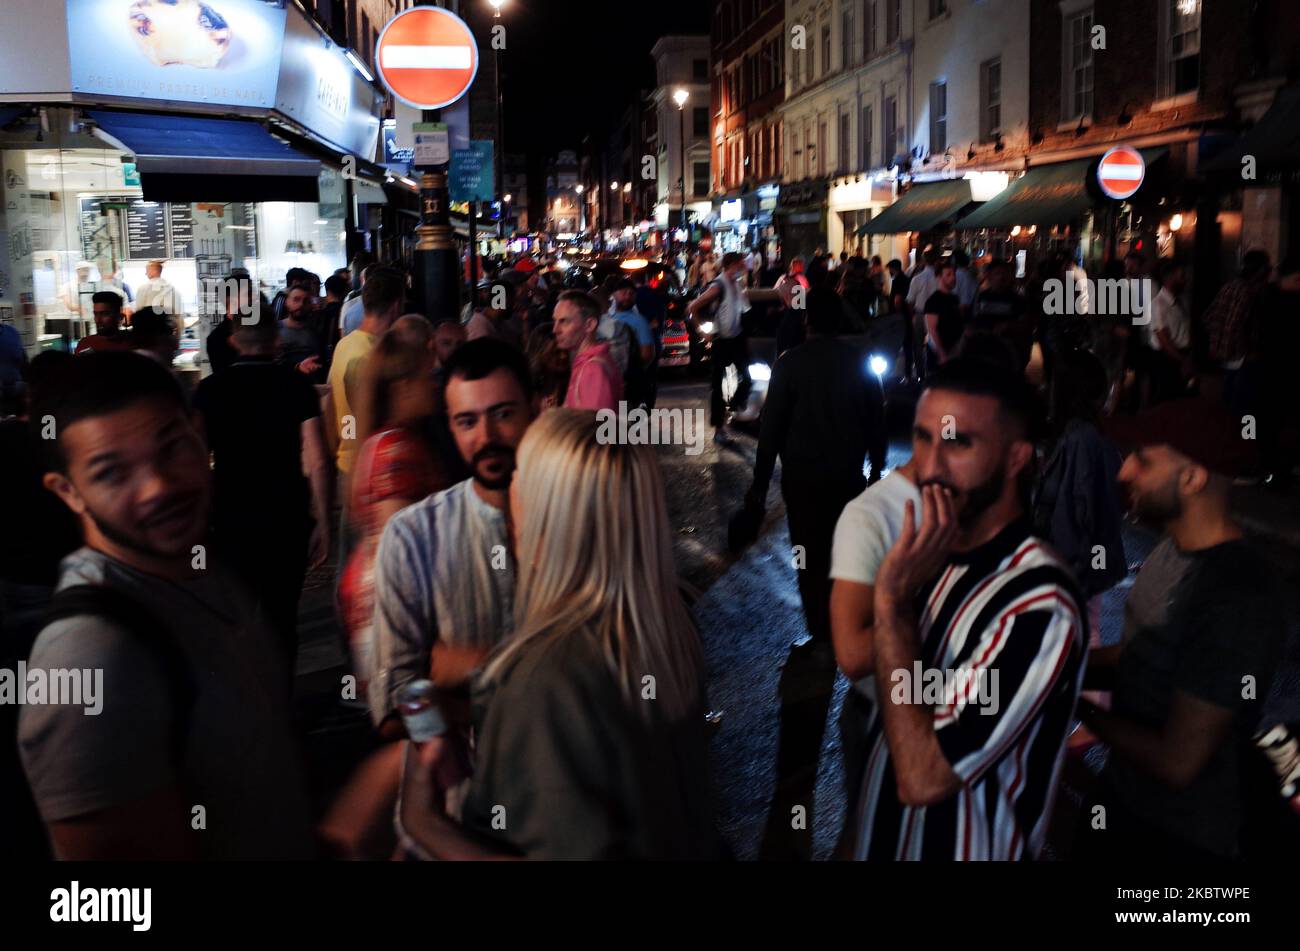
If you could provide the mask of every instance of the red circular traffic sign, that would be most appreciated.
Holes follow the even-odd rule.
[[[1145,178],[1145,162],[1138,150],[1125,146],[1114,148],[1105,153],[1099,163],[1097,173],[1098,181],[1102,191],[1107,197],[1118,200],[1130,199],[1140,188]]]
[[[436,7],[417,7],[397,15],[386,25],[377,42],[375,60],[380,79],[394,96],[408,105],[420,109],[437,109],[454,103],[468,91],[474,80],[479,66],[479,52],[472,32],[463,20],[446,10]]]

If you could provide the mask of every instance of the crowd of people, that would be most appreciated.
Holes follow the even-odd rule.
[[[137,309],[125,331],[116,295],[94,295],[97,332],[72,354],[47,352],[23,367],[3,424],[5,492],[19,529],[5,540],[0,609],[8,668],[103,672],[102,710],[41,701],[20,707],[3,782],[27,798],[10,816],[20,848],[61,858],[725,858],[729,850],[715,826],[703,646],[676,573],[665,489],[654,448],[599,439],[597,411],[655,405],[668,288],[635,272],[587,288],[528,257],[488,274],[462,315],[421,315],[404,272],[363,258],[325,280],[298,270],[271,302],[239,271],[207,348],[212,371],[190,394],[171,371],[166,307]],[[778,463],[811,655],[853,681],[840,718],[848,809],[836,854],[853,859],[1020,859],[1043,853],[1070,751],[1104,741],[1111,754],[1089,803],[1072,846],[1076,856],[1251,857],[1277,837],[1278,781],[1253,739],[1272,714],[1289,621],[1279,583],[1228,509],[1234,481],[1252,474],[1256,444],[1279,485],[1294,461],[1294,413],[1274,353],[1300,273],[1253,255],[1195,323],[1181,302],[1185,271],[1163,260],[1150,323],[1051,312],[1049,282],[1078,270],[1067,257],[1048,258],[1025,289],[1009,264],[926,250],[910,274],[899,261],[821,255],[783,267],[739,253],[684,261],[685,318],[711,348],[711,421],[718,443],[747,408],[753,311],[766,307],[778,341],[745,509],[764,510]],[[303,578],[332,555],[348,667],[339,698],[368,712],[374,750],[330,804],[312,803],[291,707]],[[887,472],[886,393],[853,338],[896,339],[889,384],[918,391],[908,462]],[[1125,509],[1165,532],[1128,593],[1122,644],[1100,644],[1100,597],[1128,575],[1121,531]],[[813,803],[778,789],[768,822],[810,839],[790,814]],[[1130,255],[1124,274],[1143,278],[1148,262]],[[1242,438],[1244,417],[1258,420],[1259,440]],[[725,369],[740,381],[726,398]]]

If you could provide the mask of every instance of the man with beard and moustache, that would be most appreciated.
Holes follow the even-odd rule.
[[[289,698],[273,638],[248,593],[214,561],[206,543],[211,484],[207,447],[169,370],[137,353],[107,352],[80,356],[69,366],[58,390],[33,413],[34,421],[53,416],[58,439],[42,442],[50,457],[44,483],[80,520],[85,546],[64,559],[51,615],[31,650],[28,670],[102,670],[98,714],[80,704],[46,703],[21,708],[18,750],[57,859],[76,860],[308,858],[312,853],[307,802],[291,728]],[[192,827],[194,803],[205,807],[205,831]]]
[[[1169,401],[1136,418],[1112,420],[1107,433],[1131,451],[1118,475],[1132,514],[1163,527],[1174,550],[1143,565],[1128,597],[1141,613],[1126,611],[1126,621],[1139,620],[1120,646],[1094,650],[1088,659],[1098,687],[1114,686],[1110,712],[1081,700],[1080,717],[1112,751],[1081,823],[1105,808],[1106,830],[1079,825],[1075,856],[1087,860],[1221,860],[1243,858],[1250,826],[1264,811],[1251,807],[1252,733],[1260,726],[1261,709],[1282,659],[1288,622],[1279,583],[1267,560],[1230,514],[1232,479],[1247,473],[1255,463],[1252,441],[1242,437],[1242,420],[1211,400]]]
[[[394,739],[405,735],[396,697],[406,684],[427,677],[440,689],[440,703],[448,721],[465,727],[468,721],[468,681],[487,656],[512,631],[515,576],[508,518],[508,493],[515,466],[515,451],[534,416],[532,385],[524,355],[507,343],[489,338],[467,342],[446,363],[446,407],[453,437],[473,476],[394,515],[383,532],[375,560],[374,672],[368,689],[372,718],[383,736]]]
[[[1014,373],[989,363],[957,357],[928,378],[914,421],[912,471],[922,495],[920,526],[914,524],[915,504],[906,500],[900,533],[876,572],[869,661],[857,672],[873,669],[880,709],[868,736],[859,805],[845,842],[855,858],[882,860],[1002,860],[1035,857],[1043,845],[1082,672],[1087,642],[1086,611],[1067,566],[1031,533],[1020,487],[1033,458],[1037,407],[1029,386]],[[945,688],[936,704],[930,683],[941,674]]]

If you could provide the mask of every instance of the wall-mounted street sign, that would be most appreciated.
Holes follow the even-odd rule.
[[[411,106],[421,109],[438,109],[456,102],[468,91],[474,80],[479,66],[479,53],[474,36],[465,22],[449,11],[436,7],[415,7],[396,16],[386,25],[377,42],[375,60],[380,78],[394,96]]]
[[[1145,162],[1141,154],[1135,149],[1125,146],[1114,148],[1105,153],[1099,162],[1097,174],[1098,182],[1103,193],[1111,199],[1122,200],[1130,198],[1140,189],[1145,177]]]

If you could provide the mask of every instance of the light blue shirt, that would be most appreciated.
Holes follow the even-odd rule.
[[[626,311],[613,311],[614,319],[629,326],[633,331],[640,346],[653,346],[654,341],[651,327],[647,319],[634,308]]]
[[[345,301],[340,310],[340,318],[341,338],[347,335],[360,327],[364,319],[364,309],[361,296],[359,293]]]
[[[374,569],[374,641],[368,697],[373,721],[378,724],[397,710],[397,694],[410,681],[428,676],[434,641],[465,647],[493,648],[513,631],[515,567],[509,553],[506,514],[481,499],[469,479],[406,508],[392,517],[381,536]]]

